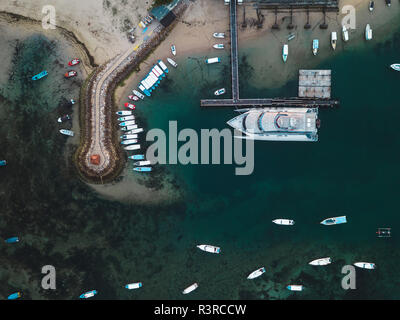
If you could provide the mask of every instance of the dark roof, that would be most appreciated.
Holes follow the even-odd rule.
[[[161,20],[160,19],[160,23],[165,27],[168,27],[175,19],[176,18],[175,14],[171,11],[169,11],[165,17]]]

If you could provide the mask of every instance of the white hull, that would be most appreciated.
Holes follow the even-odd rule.
[[[376,265],[374,263],[364,262],[357,262],[355,263],[354,264],[354,265],[360,268],[369,269],[375,269]]]
[[[210,245],[197,245],[197,247],[201,250],[206,252],[219,254],[220,252],[220,247],[218,247]]]
[[[134,129],[137,129],[138,125],[134,124],[136,125],[131,125],[121,128],[122,131],[130,131]],[[131,133],[133,133],[132,131]]]
[[[197,289],[198,288],[198,284],[196,283],[193,284],[185,289],[184,289],[182,293],[185,294],[187,294]]]
[[[124,140],[120,143],[123,145],[128,145],[135,144],[139,141],[136,139],[126,139],[128,140]]]
[[[400,64],[392,64],[390,67],[394,70],[399,71],[400,71]]]
[[[136,166],[146,166],[151,165],[151,162],[149,160],[146,160],[142,161],[138,161],[133,164]]]
[[[213,36],[215,38],[217,38],[221,39],[225,38],[225,34],[223,33],[214,33]]]
[[[314,260],[308,263],[311,265],[318,266],[322,266],[327,265],[331,263],[331,258],[329,257],[325,258],[322,258]]]
[[[138,137],[138,135],[136,134],[126,134],[128,135],[124,135],[119,138],[123,139],[137,139]]]
[[[132,111],[126,110],[122,110],[124,111],[120,111],[116,112],[117,115],[128,116],[128,115],[132,115]]]
[[[140,148],[140,144],[133,144],[131,145],[130,145],[124,148],[126,150],[130,151],[135,150],[139,150]]]
[[[343,41],[347,42],[349,39],[349,34],[347,29],[344,25],[342,28],[342,33]]]
[[[142,283],[140,282],[136,283],[134,283],[128,284],[124,287],[130,290],[135,289],[141,288],[142,287]]]
[[[70,136],[74,136],[74,132],[69,130],[62,129],[58,131],[60,132],[60,133],[64,135]]]
[[[332,32],[331,35],[331,46],[334,51],[336,48],[337,38],[337,34],[336,32]]]
[[[303,286],[301,285],[291,285],[287,286],[287,289],[293,291],[301,291],[303,290]]]
[[[178,65],[175,61],[170,58],[167,58],[167,62],[171,65],[176,68]]]
[[[276,219],[272,221],[274,223],[280,225],[294,225],[294,220],[284,219]]]
[[[366,27],[365,34],[366,40],[371,40],[372,38],[372,30],[369,24],[368,23]]]
[[[248,279],[254,279],[261,276],[264,272],[265,274],[265,268],[263,267],[259,269],[252,272],[252,274],[251,272],[247,278]]]
[[[132,130],[131,130],[128,132],[126,133],[130,135],[131,134],[135,134],[143,132],[143,128],[136,128]]]

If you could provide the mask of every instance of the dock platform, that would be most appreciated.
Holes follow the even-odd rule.
[[[318,98],[331,99],[331,70],[299,70],[299,79],[298,96],[304,98]]]

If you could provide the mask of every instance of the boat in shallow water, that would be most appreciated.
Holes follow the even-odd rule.
[[[274,223],[280,225],[294,225],[294,220],[286,219],[276,219],[271,221]]]
[[[123,127],[127,127],[133,125],[137,124],[136,123],[135,120],[131,120],[127,121],[119,123],[119,126]]]
[[[135,116],[133,115],[129,115],[127,116],[126,116],[118,118],[118,121],[123,121],[134,120],[135,118]]]
[[[127,102],[127,103],[124,104],[125,107],[132,110],[135,110],[136,106],[133,104],[131,104]]]
[[[216,32],[217,33],[213,33],[213,37],[216,38],[225,38],[225,34],[224,33]]]
[[[136,90],[132,90],[132,93],[138,97],[138,98],[143,99],[144,99],[145,96],[138,91]]]
[[[143,132],[143,128],[136,128],[131,130],[125,133],[127,134],[127,135],[140,133]]]
[[[263,268],[260,268],[256,270],[249,274],[250,275],[246,278],[249,279],[254,279],[261,276],[261,275],[266,272],[265,267],[261,267]]]
[[[317,55],[319,47],[319,41],[318,39],[314,39],[312,45],[312,51],[314,56]]]
[[[374,1],[370,1],[369,6],[369,11],[372,12],[374,8]]]
[[[91,290],[93,291],[89,291],[84,293],[79,296],[79,298],[83,299],[87,299],[92,297],[98,293],[96,290]]]
[[[129,159],[136,160],[142,160],[144,159],[144,155],[139,154],[137,155],[128,156]]]
[[[391,64],[390,66],[393,70],[400,71],[400,63],[394,63],[396,64]]]
[[[119,115],[127,116],[128,115],[132,115],[132,111],[122,110],[124,111],[117,111],[116,114]]]
[[[195,283],[191,285],[182,291],[182,294],[188,294],[193,291],[197,289],[198,287],[198,283]]]
[[[126,134],[128,135],[123,135],[119,137],[122,139],[137,139],[138,137],[138,135],[136,134]]]
[[[41,72],[42,73],[37,74],[32,77],[32,80],[38,80],[48,75],[48,72],[45,70]]]
[[[74,59],[68,62],[69,67],[70,66],[73,66],[79,64],[80,62],[80,60],[78,59]]]
[[[354,265],[360,268],[369,269],[375,269],[376,265],[374,263],[364,262],[357,262],[355,263],[354,264]]]
[[[286,62],[288,57],[288,45],[286,44],[283,45],[282,54],[282,58],[284,62]]]
[[[239,109],[238,112],[245,112],[227,122],[228,125],[244,134],[244,136],[234,136],[236,138],[274,141],[297,141],[312,142],[318,140],[317,128],[318,126],[318,108],[270,107],[265,108],[249,109]]]
[[[69,115],[65,115],[63,116],[58,118],[57,121],[60,123],[65,122],[72,119],[71,118]]]
[[[151,165],[151,161],[147,160],[142,160],[144,161],[138,161],[133,164],[136,166],[146,166]]]
[[[197,245],[197,249],[198,248],[203,251],[211,253],[219,254],[220,252],[220,247],[209,245],[201,244],[203,245]]]
[[[322,266],[327,265],[331,263],[331,258],[329,257],[325,257],[327,258],[322,258],[316,259],[308,263],[311,265],[318,266]]]
[[[372,30],[369,24],[367,24],[366,27],[365,32],[365,36],[366,40],[371,40],[372,38]]]
[[[226,89],[224,88],[222,88],[217,90],[214,92],[214,96],[215,95],[217,96],[222,95],[226,93]]]
[[[349,34],[347,29],[346,26],[343,25],[342,28],[342,35],[343,41],[347,42],[349,39]]]
[[[130,131],[134,129],[137,129],[138,125],[136,124],[132,125],[129,125],[120,129],[123,131]]]
[[[19,237],[11,237],[7,239],[4,241],[7,243],[14,243],[19,242]]]
[[[135,144],[139,141],[136,139],[129,139],[121,141],[122,146],[123,145],[128,145]]]
[[[59,132],[64,135],[70,136],[74,136],[74,132],[70,130],[62,129],[60,129]]]
[[[391,0],[386,0],[387,7],[388,5],[390,8],[391,4]]]
[[[342,224],[347,222],[346,217],[347,216],[338,216],[340,217],[336,217],[328,218],[320,222],[321,224],[326,225],[331,225]]]
[[[134,144],[127,146],[123,149],[130,151],[135,150],[139,150],[140,148],[140,144]]]
[[[175,45],[172,45],[171,48],[171,52],[175,57],[176,55],[176,49]]]
[[[129,95],[128,98],[130,100],[137,101],[140,99],[135,95]]]
[[[137,167],[133,168],[134,171],[141,172],[148,172],[152,171],[152,168],[150,167]]]
[[[19,298],[23,295],[19,292],[15,292],[17,293],[10,294],[7,299],[10,300],[14,300]]]
[[[336,49],[337,39],[337,32],[332,32],[331,35],[331,46],[334,51]]]
[[[0,160],[0,166],[6,166],[7,162],[6,160]]]
[[[77,76],[77,72],[73,70],[69,70],[71,71],[66,72],[64,75],[65,78],[69,78]]]
[[[133,283],[125,285],[125,288],[129,289],[129,290],[141,288],[142,286],[142,282],[136,282],[138,283]]]
[[[214,43],[213,48],[218,49],[224,49],[224,44],[215,44]]]
[[[209,58],[205,60],[206,64],[211,64],[218,63],[222,60],[218,57],[213,57],[215,58]]]
[[[295,291],[301,291],[303,290],[303,286],[301,285],[289,285],[286,287],[288,290]]]
[[[171,65],[176,68],[178,65],[173,59],[169,58],[167,58],[167,62]]]

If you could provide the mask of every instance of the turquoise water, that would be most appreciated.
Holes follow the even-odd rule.
[[[101,199],[88,187],[78,180],[70,159],[74,149],[57,131],[56,117],[64,112],[63,99],[70,93],[58,88],[63,78],[49,78],[37,84],[11,80],[1,88],[0,157],[8,160],[9,166],[0,170],[2,180],[0,233],[3,238],[18,235],[22,241],[14,246],[0,245],[0,298],[19,290],[25,299],[75,299],[84,291],[97,289],[97,299],[182,299],[181,290],[194,282],[199,282],[199,288],[185,299],[280,298],[329,299],[362,298],[399,299],[398,264],[400,260],[398,239],[397,196],[399,185],[398,121],[400,113],[396,96],[400,75],[388,69],[388,65],[396,61],[400,47],[400,33],[383,44],[345,52],[319,66],[333,69],[333,95],[341,100],[341,107],[336,110],[320,110],[321,125],[318,143],[287,143],[255,142],[255,170],[251,176],[234,176],[234,165],[166,165],[186,192],[183,200],[171,205],[129,205]],[[236,114],[231,109],[201,109],[198,102],[202,98],[211,97],[214,90],[224,86],[229,88],[229,59],[223,56],[223,64],[214,67],[206,66],[201,56],[178,60],[179,65],[151,98],[138,105],[140,116],[145,117],[148,128],[168,129],[168,120],[177,120],[179,129],[226,128],[225,122]],[[34,70],[26,70],[26,61],[34,61],[37,66],[56,70],[59,61],[66,61],[56,44],[52,50],[57,59],[49,60],[48,55],[34,55],[38,47],[51,44],[44,38],[33,37],[15,55],[13,71],[24,79]],[[257,71],[242,60],[241,97],[293,96],[298,92],[296,79],[277,90],[259,90],[246,86],[244,79]],[[362,270],[357,271],[357,290],[347,292],[341,289],[341,267],[356,261],[374,261],[379,268],[371,272]],[[40,268],[52,263],[57,269],[57,291],[40,290]],[[349,222],[345,225],[325,227],[318,224],[323,218],[346,214]],[[194,248],[197,243],[209,243],[221,246],[223,252],[218,256],[205,254]],[[331,255],[334,262],[325,268],[311,268],[307,264],[310,260]],[[384,240],[375,238],[376,227],[392,226],[393,238]],[[280,217],[293,218],[296,222],[294,227],[286,228],[273,225],[270,220]],[[254,281],[245,280],[248,273],[264,265],[268,271],[262,277]],[[302,283],[308,290],[292,296],[284,287],[291,283]],[[124,284],[142,280],[143,288],[134,292],[123,289]],[[77,95],[80,79],[73,87]],[[242,51],[242,59],[250,53]]]

